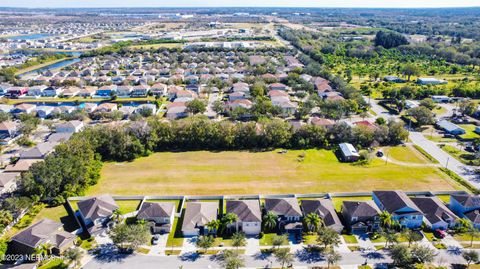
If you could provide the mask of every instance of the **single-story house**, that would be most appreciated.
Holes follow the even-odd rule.
[[[360,158],[360,156],[358,152],[352,144],[348,143],[341,143],[340,145],[339,143],[340,152],[342,161],[347,162],[354,162],[359,160]]]
[[[219,207],[218,203],[214,202],[187,202],[182,225],[182,232],[184,236],[195,236],[208,234],[214,231],[210,231],[206,226],[210,221],[217,219],[218,211]]]
[[[175,202],[144,202],[141,207],[138,211],[137,215],[137,219],[146,221],[152,224],[151,229],[152,233],[169,233],[173,225],[175,214]]]
[[[460,217],[464,218],[469,219],[475,228],[480,229],[480,195],[464,194],[456,194],[454,195],[450,195],[450,202],[449,207],[454,213]]]
[[[59,255],[69,248],[73,246],[76,235],[66,232],[62,230],[63,225],[60,223],[46,218],[37,222],[13,236],[9,245],[9,249],[12,253],[25,255],[30,254],[34,254],[37,248],[44,244],[48,243],[51,247],[51,252],[54,254]]]
[[[39,118],[43,118],[43,119],[47,118],[53,113],[54,109],[54,107],[52,106],[38,106],[36,109],[37,115]]]
[[[7,165],[4,171],[5,172],[25,172],[29,170],[29,169],[34,163],[42,161],[42,159],[21,159],[16,162],[17,163]]]
[[[433,78],[418,78],[417,81],[418,84],[423,85],[436,85],[447,84],[447,81],[439,79]]]
[[[465,129],[464,129],[457,125],[447,120],[441,120],[436,123],[436,125],[447,133],[454,135],[461,135],[466,133]]]
[[[55,148],[56,144],[47,142],[43,142],[38,144],[34,147],[30,149],[25,150],[20,153],[20,159],[43,159],[49,154],[54,151],[54,146]]]
[[[80,131],[84,128],[84,124],[82,121],[76,120],[72,120],[74,121],[69,121],[58,125],[55,127],[55,131],[58,133],[75,133]]]
[[[443,230],[447,230],[449,228],[453,228],[456,224],[456,219],[458,218],[439,198],[435,197],[413,197],[411,199],[418,208],[424,213],[424,221],[427,227],[433,230],[439,229]]]
[[[10,193],[16,190],[17,186],[17,183],[20,178],[21,174],[17,172],[10,173],[6,172],[2,173],[0,173],[0,194],[3,194]]]
[[[106,194],[99,196],[90,198],[77,202],[78,211],[77,215],[79,220],[85,227],[90,235],[96,234],[97,232],[101,231],[101,229],[110,219],[114,211],[119,209],[119,207],[116,203],[112,196]]]
[[[227,200],[226,205],[226,212],[235,214],[238,218],[238,221],[232,225],[237,232],[242,232],[250,236],[254,235],[258,235],[261,231],[262,218],[259,200],[255,200]]]

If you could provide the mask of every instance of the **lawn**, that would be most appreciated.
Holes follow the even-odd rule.
[[[347,235],[345,234],[341,236],[343,237],[343,238],[347,244],[357,244],[358,242],[357,238],[353,235]]]
[[[61,269],[68,268],[68,265],[65,264],[63,260],[64,259],[56,258],[58,259],[54,259],[39,267],[37,268],[40,269]]]
[[[139,200],[118,200],[114,201],[116,202],[122,215],[133,212],[137,210],[139,206],[141,201]]]
[[[464,129],[465,129],[466,133],[466,134],[459,136],[463,139],[473,139],[480,138],[480,135],[474,132],[476,126],[472,124],[460,124],[459,126]]]
[[[463,233],[458,233],[453,236],[455,240],[459,241],[463,241],[470,242],[471,240],[471,236],[469,234]],[[475,237],[474,236],[473,241],[480,241],[480,237]]]
[[[260,246],[272,246],[273,244],[273,238],[278,235],[274,233],[266,233],[268,234],[264,234],[262,238],[259,241]],[[282,245],[288,245],[288,239],[284,241]]]
[[[441,146],[442,149],[443,150],[451,155],[461,162],[468,165],[480,165],[480,160],[476,159],[474,154],[468,152],[463,150],[461,150],[453,146],[449,145],[445,145]]]
[[[41,210],[35,217],[32,222],[32,224],[45,218],[49,218],[50,219],[61,223],[64,224],[64,228],[65,230],[70,232],[75,230],[79,228],[74,216],[69,215],[64,206],[62,204],[61,206],[53,207],[46,207]]]
[[[421,163],[421,164],[425,163],[429,163],[428,159],[425,157],[419,152],[414,148],[409,146],[403,147],[400,146],[396,147],[390,147],[384,148],[384,153],[389,155],[387,156],[397,161],[408,163]]]
[[[369,165],[358,165],[339,162],[332,151],[322,150],[290,150],[285,154],[280,154],[276,151],[262,152],[235,151],[213,152],[204,151],[184,152],[169,152],[155,153],[148,157],[139,158],[132,162],[106,163],[102,169],[100,182],[88,190],[88,195],[108,193],[118,195],[190,195],[253,194],[342,192],[351,191],[370,191],[374,189],[427,190],[449,190],[458,189],[458,185],[436,168],[432,167],[407,167],[390,163],[386,165],[384,161],[376,159]],[[304,151],[306,155],[303,162],[296,160]],[[294,182],[296,188],[291,188]]]

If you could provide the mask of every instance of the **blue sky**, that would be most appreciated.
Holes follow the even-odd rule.
[[[284,0],[244,0],[240,1],[236,0],[162,0],[69,0],[0,0],[0,6],[7,7],[202,7],[229,6],[268,7],[272,6],[285,7],[459,7],[480,6],[480,0],[359,0]]]

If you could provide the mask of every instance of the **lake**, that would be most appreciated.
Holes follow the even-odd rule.
[[[46,71],[60,68],[73,64],[80,61],[80,59],[79,58],[75,58],[73,59],[68,59],[45,66],[28,72],[24,73],[20,75],[21,77],[25,76],[38,74]]]
[[[7,39],[12,40],[31,40],[40,39],[52,36],[49,34],[44,34],[38,33],[40,34],[29,34],[25,35],[11,36],[7,37]]]

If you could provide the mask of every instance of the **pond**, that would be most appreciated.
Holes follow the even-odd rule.
[[[30,34],[24,35],[10,36],[6,38],[9,40],[31,40],[40,39],[48,37],[52,37],[51,36],[50,34],[45,34],[39,33],[37,34]]]
[[[80,60],[79,58],[75,58],[73,59],[65,59],[65,60],[54,63],[53,64],[38,68],[39,69],[32,70],[28,72],[24,73],[20,75],[21,77],[31,75],[39,74],[46,71],[60,68],[79,62]]]

